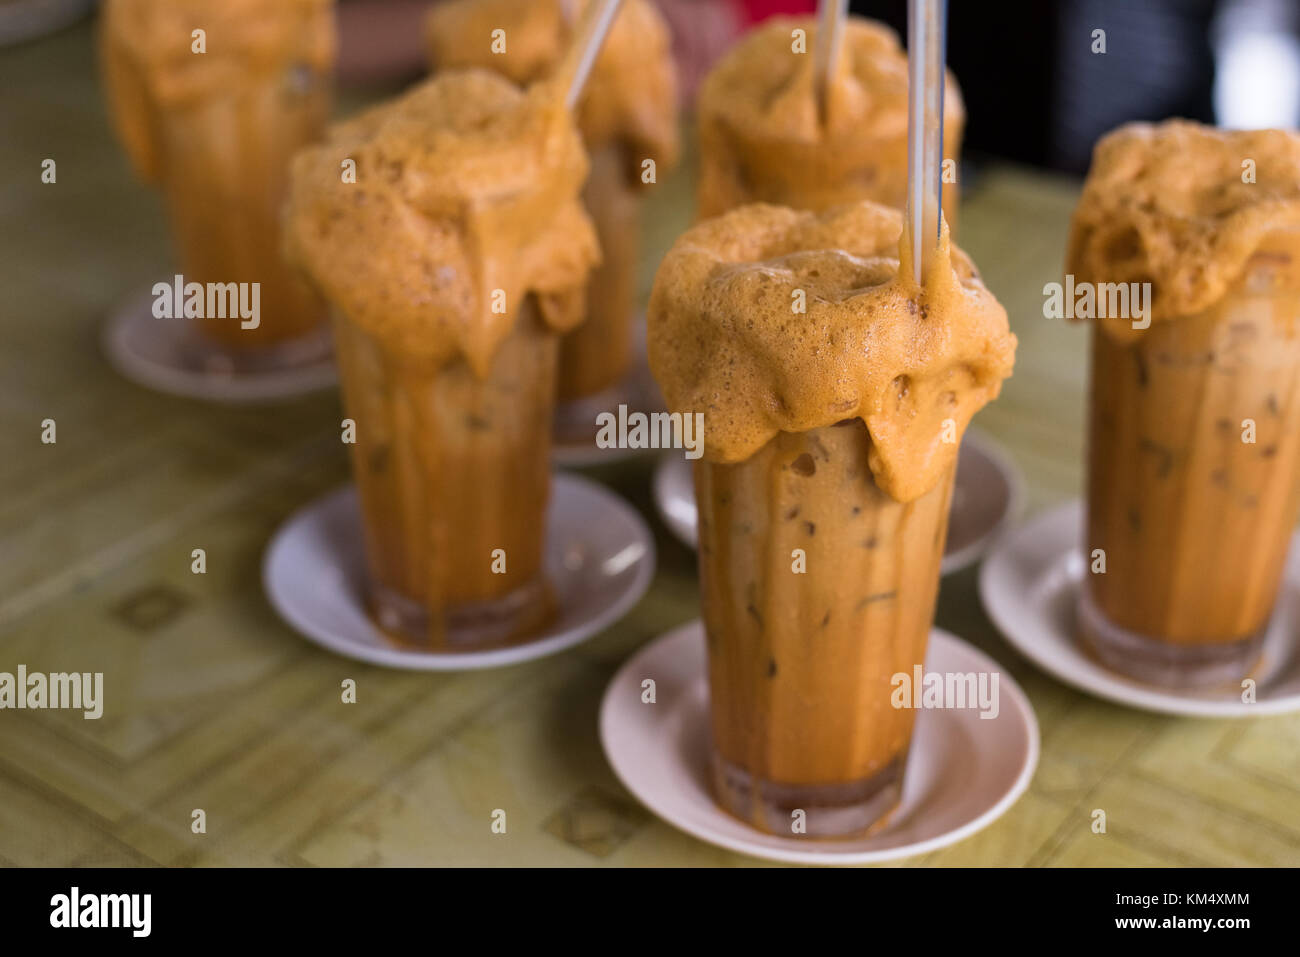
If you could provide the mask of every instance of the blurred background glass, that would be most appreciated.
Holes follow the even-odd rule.
[[[1300,127],[1300,0],[950,0],[948,61],[961,82],[970,117],[965,148],[972,159],[985,154],[1043,167],[1082,173],[1087,167],[1093,144],[1105,132],[1128,121],[1156,121],[1177,116],[1233,128]],[[340,70],[344,83],[364,86],[412,81],[424,71],[423,17],[438,0],[342,0],[340,7]],[[740,32],[772,15],[812,12],[816,0],[656,0],[672,27],[687,105],[699,81]],[[94,0],[0,0],[0,44],[20,42],[63,27],[93,9]],[[907,0],[853,0],[852,12],[887,22],[905,36]]]

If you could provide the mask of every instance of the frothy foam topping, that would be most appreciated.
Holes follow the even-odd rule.
[[[701,151],[705,157],[698,196],[702,218],[756,199],[816,210],[866,198],[900,207],[905,199],[908,66],[896,34],[883,24],[857,17],[846,20],[841,51],[821,109],[814,85],[813,47],[817,30],[815,17],[773,18],[749,33],[713,69],[701,87],[698,104]],[[964,122],[964,109],[955,79],[948,73],[945,94],[945,150],[954,156]],[[804,31],[804,53],[795,51],[794,31]]]
[[[1300,134],[1278,130],[1224,131],[1177,119],[1157,125],[1129,124],[1111,132],[1097,144],[1083,193],[1074,213],[1065,269],[1081,282],[1104,283],[1152,282],[1152,319],[1158,321],[1201,312],[1216,303],[1240,277],[1247,261],[1272,231],[1300,227]]]
[[[497,74],[477,70],[442,74],[400,97],[333,128],[328,143],[302,151],[293,163],[286,241],[288,256],[306,271],[328,300],[407,361],[440,364],[462,355],[483,376],[526,296],[534,294],[545,322],[562,332],[582,319],[586,274],[599,257],[595,233],[578,199],[588,166],[578,133],[558,91],[544,83],[524,92]],[[355,161],[355,183],[344,182],[343,163]]]
[[[949,246],[946,231],[924,287],[899,276],[900,212],[868,201],[817,214],[762,204],[748,205],[701,223],[681,236],[658,269],[650,302],[648,339],[650,365],[673,412],[704,412],[704,457],[722,463],[739,462],[754,454],[779,431],[802,432],[861,417],[871,435],[870,467],[879,486],[899,502],[911,501],[930,490],[954,460],[962,434],[973,413],[997,396],[1013,365],[1016,339],[1009,331],[1006,313],[980,280],[966,254]]]
[[[590,151],[613,145],[625,148],[631,173],[639,173],[639,163],[650,157],[663,169],[675,164],[679,150],[676,75],[668,27],[651,0],[625,0],[595,63],[579,105],[579,127]],[[500,72],[522,86],[551,75],[570,45],[577,21],[588,0],[572,1],[572,21],[565,19],[562,0],[451,0],[438,4],[429,14],[426,31],[432,62],[437,69],[478,67]],[[505,52],[493,52],[494,34],[504,29]]]

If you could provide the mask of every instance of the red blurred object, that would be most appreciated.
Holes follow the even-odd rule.
[[[816,0],[655,0],[673,32],[674,54],[678,62],[680,95],[683,106],[689,108],[693,103],[696,91],[708,71],[742,33],[760,21],[774,15],[808,13],[816,10]]]
[[[747,24],[754,24],[773,16],[803,14],[814,12],[816,8],[816,0],[732,0],[741,12]]]

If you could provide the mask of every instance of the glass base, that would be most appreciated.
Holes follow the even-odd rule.
[[[203,324],[229,322],[234,320],[158,319],[152,315],[153,299],[151,292],[141,292],[111,309],[101,333],[106,358],[121,375],[141,386],[176,395],[216,402],[258,402],[292,398],[334,385],[337,377],[330,333],[326,322],[293,339],[276,343],[233,345],[205,330]]]
[[[629,370],[623,379],[601,392],[588,396],[557,401],[554,417],[553,435],[556,442],[566,444],[593,444],[600,429],[596,418],[602,413],[608,412],[617,416],[620,404],[627,406],[629,412],[649,411],[642,407],[644,398],[634,378],[633,371]]]
[[[454,606],[444,612],[441,629],[433,629],[429,607],[382,585],[371,584],[370,607],[376,623],[392,640],[403,646],[446,651],[477,651],[514,643],[533,634],[547,622],[555,610],[551,590],[543,579],[539,578],[495,601],[470,603]]]
[[[1097,606],[1085,585],[1081,592],[1077,610],[1079,634],[1084,644],[1107,667],[1119,673],[1149,684],[1171,688],[1195,688],[1227,683],[1239,683],[1260,658],[1267,626],[1254,635],[1240,640],[1199,644],[1173,643],[1133,632],[1111,623]]]
[[[280,342],[237,348],[204,334],[201,328],[193,328],[193,335],[179,339],[177,343],[178,361],[181,366],[203,373],[237,376],[262,375],[312,366],[331,359],[332,353],[332,339],[327,323],[321,323],[318,327],[301,337]],[[169,320],[176,323],[184,320]]]
[[[865,835],[883,825],[901,800],[905,755],[900,755],[871,777],[841,784],[805,786],[782,784],[755,778],[747,771],[721,758],[715,751],[712,757],[713,793],[719,805],[730,814],[763,831],[777,836],[801,838],[839,838]],[[797,810],[803,810],[802,831],[795,829]]]

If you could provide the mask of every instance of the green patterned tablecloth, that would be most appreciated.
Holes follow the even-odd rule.
[[[102,357],[97,336],[108,308],[171,269],[159,197],[133,181],[108,131],[95,74],[91,24],[55,37],[0,53],[0,214],[0,669],[104,671],[109,708],[98,722],[71,712],[0,711],[0,862],[12,864],[447,864],[662,865],[750,863],[684,835],[649,815],[620,787],[602,756],[596,733],[597,702],[615,667],[640,644],[698,613],[693,554],[669,536],[651,508],[647,460],[591,470],[641,509],[656,530],[660,564],[651,591],[629,616],[591,642],[555,657],[498,671],[445,675],[387,672],[333,656],[304,641],[277,619],[260,589],[260,561],[270,534],[294,509],[347,478],[333,393],[268,407],[227,409],[153,394],[117,378]],[[974,569],[943,580],[937,623],[989,651],[1022,683],[1038,711],[1044,752],[1031,788],[1004,817],[979,835],[909,864],[1300,864],[1300,716],[1233,722],[1158,717],[1090,699],[1035,671],[997,635],[978,603]],[[1079,493],[1085,330],[1041,318],[1041,286],[1058,276],[1075,182],[996,167],[973,185],[962,213],[962,241],[1009,312],[1021,342],[1016,375],[976,423],[1007,447],[1028,478],[1030,512]],[[656,259],[691,215],[689,174],[664,181],[647,245]],[[347,677],[358,682],[358,703],[341,704],[339,685]],[[508,809],[508,834],[491,833],[494,808]],[[41,421],[57,420],[57,444],[40,443]],[[207,574],[191,574],[190,552],[206,549]],[[39,182],[44,158],[57,160],[57,184]],[[1107,811],[1108,833],[1091,833],[1092,809]],[[194,808],[206,811],[207,833],[190,831]]]

